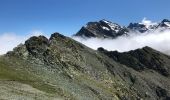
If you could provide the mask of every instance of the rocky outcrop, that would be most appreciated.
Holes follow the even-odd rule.
[[[35,55],[40,55],[41,53],[41,55],[45,53],[47,51],[49,44],[49,42],[47,38],[43,36],[37,36],[39,37],[34,36],[32,37],[25,42],[25,45],[29,53],[32,53],[30,54],[37,56]]]

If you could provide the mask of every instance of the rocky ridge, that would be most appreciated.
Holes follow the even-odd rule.
[[[21,44],[13,50],[4,55],[0,57],[0,98],[3,99],[38,99],[42,100],[48,98],[52,99],[85,100],[142,100],[140,99],[149,100],[169,100],[170,96],[170,80],[169,75],[170,63],[170,57],[149,47],[146,47],[132,51],[121,53],[114,51],[108,51],[100,47],[97,51],[91,49],[80,43],[68,37],[62,35],[58,33],[53,33],[49,39],[43,36],[35,36],[28,39],[25,44]]]

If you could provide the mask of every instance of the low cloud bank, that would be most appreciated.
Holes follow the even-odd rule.
[[[129,32],[130,36],[122,36],[115,39],[106,39],[92,38],[86,39],[78,37],[74,37],[72,38],[82,43],[91,48],[96,50],[97,48],[102,47],[108,50],[114,51],[115,50],[120,51],[118,52],[123,52],[133,50],[144,47],[144,46],[148,46],[152,48],[162,52],[170,55],[170,30],[166,30],[164,31],[160,31],[144,33],[130,33]]]
[[[129,32],[130,36],[122,36],[115,39],[108,39],[92,38],[86,39],[78,37],[71,37],[74,39],[82,43],[91,48],[96,50],[97,48],[102,47],[110,51],[114,51],[116,50],[120,52],[123,52],[133,50],[147,46],[151,47],[157,50],[167,54],[170,55],[170,30],[165,30],[167,31],[161,31],[145,33],[130,33]],[[21,35],[18,35],[14,33],[5,33],[1,35],[0,36],[0,55],[5,54],[7,51],[11,51],[15,47],[21,43],[24,43],[25,41],[26,40],[32,36],[35,36],[44,35],[43,32],[39,31],[34,31],[32,32],[31,32],[25,36]]]
[[[33,36],[36,36],[44,34],[40,31],[31,31],[33,32],[29,32],[31,33],[26,35],[27,36],[23,35],[19,35],[14,33],[6,33],[0,34],[0,55],[4,54],[9,51],[14,50],[12,49],[21,43],[24,43],[26,39],[27,40],[29,37]]]

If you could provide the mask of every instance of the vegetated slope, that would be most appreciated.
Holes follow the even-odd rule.
[[[163,99],[169,99],[170,87],[170,83],[169,74],[165,75],[161,73],[157,70],[153,68],[148,69],[140,71],[137,70],[127,64],[114,59],[110,56],[103,52],[93,50],[74,40],[70,38],[64,36],[58,33],[53,33],[49,39],[43,36],[36,37],[32,37],[25,42],[25,44],[21,44],[12,51],[0,57],[0,99],[38,99],[42,100],[47,99],[55,99],[88,100],[127,100],[146,99],[150,100]],[[156,52],[163,57],[161,62],[169,62],[169,56],[166,56],[159,52]],[[169,66],[165,66],[165,68],[169,70]],[[136,67],[140,67],[137,64]],[[150,60],[146,59],[148,62]],[[140,61],[140,59],[139,62],[144,63]]]

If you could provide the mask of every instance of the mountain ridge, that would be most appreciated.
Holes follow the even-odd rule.
[[[161,54],[161,56],[160,56],[160,52],[157,51],[147,46],[140,49],[133,50],[126,52],[120,53],[116,51],[110,51],[110,52],[101,48],[97,49],[107,55],[116,61],[117,61],[125,65],[133,68],[138,71],[141,71],[147,68],[150,69],[156,70],[156,71],[165,76],[169,76],[169,72],[170,72],[169,68],[165,67],[170,65],[169,64],[169,62],[165,62],[163,61],[162,63],[162,60],[163,58],[160,57],[165,57],[165,58],[170,59],[167,55]],[[163,64],[168,63],[165,65]],[[138,67],[135,66],[137,65]]]
[[[20,98],[25,99],[32,98],[42,99],[49,98],[54,99],[58,98],[62,99],[81,100],[87,99],[90,100],[98,100],[102,99],[117,100],[137,100],[139,99],[154,100],[158,99],[163,100],[168,100],[170,97],[170,82],[169,75],[164,75],[157,70],[152,68],[139,71],[133,68],[139,66],[136,64],[132,64],[136,66],[130,67],[127,63],[123,63],[113,58],[115,56],[117,55],[121,57],[123,54],[123,59],[126,60],[126,54],[122,53],[117,53],[110,57],[107,53],[111,53],[108,51],[105,53],[101,50],[96,51],[91,49],[80,43],[70,38],[65,36],[58,33],[53,33],[49,39],[45,38],[44,36],[32,37],[28,39],[25,43],[20,45],[1,57],[0,58],[0,84],[4,88],[0,87],[0,98],[5,99],[13,98],[16,99]],[[160,55],[162,62],[166,61],[170,63],[169,57],[148,47],[143,48],[150,51],[147,57],[146,61],[150,62],[150,55],[152,58],[152,54]],[[144,63],[136,56],[131,54],[136,51],[131,51],[132,53],[127,52],[132,59],[136,58],[135,59],[142,64]],[[169,67],[165,62],[165,66],[169,69]],[[17,84],[20,84],[21,88],[17,87]],[[25,87],[29,87],[33,90],[29,90]],[[153,58],[154,62],[158,59]],[[12,91],[8,88],[13,87]],[[29,93],[29,96],[24,94]],[[142,50],[143,53],[143,49],[138,49]],[[138,54],[139,52],[135,52]],[[37,91],[36,93],[33,91]]]
[[[163,19],[161,22],[157,23],[131,23],[127,26],[122,26],[116,23],[110,22],[112,21],[108,21],[104,19],[99,21],[93,22],[88,22],[85,27],[84,25],[76,34],[72,35],[75,36],[86,38],[94,37],[103,38],[116,38],[120,36],[126,35],[127,36],[132,33],[142,33],[158,31],[163,31],[169,29],[170,29],[170,21],[167,19]]]

